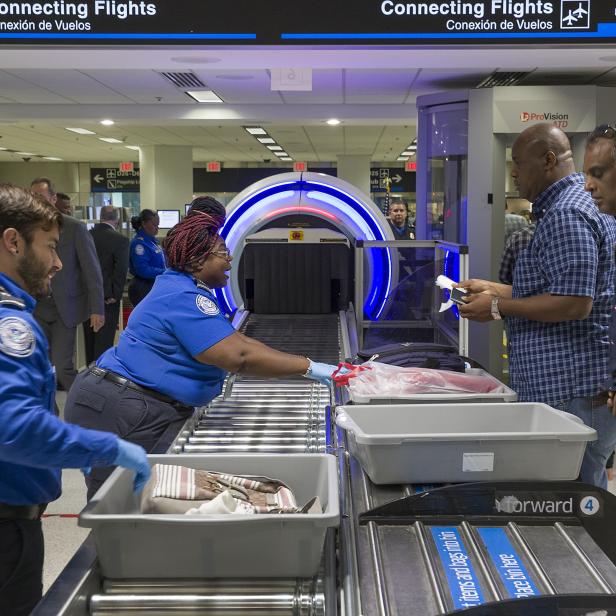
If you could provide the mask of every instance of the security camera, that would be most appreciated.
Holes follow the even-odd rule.
[[[270,163],[271,161],[271,159],[269,158],[264,158],[263,161],[265,163]]]
[[[31,157],[22,157],[22,160],[25,162],[29,162],[31,159]]]

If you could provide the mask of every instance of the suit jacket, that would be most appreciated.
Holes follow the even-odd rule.
[[[102,272],[104,292],[104,299],[115,298],[117,302],[121,300],[127,276],[129,257],[129,239],[105,223],[97,223],[90,232],[93,238]]]
[[[105,314],[102,275],[93,240],[83,223],[69,216],[62,214],[63,224],[60,234],[57,250],[63,268],[51,279],[51,296],[38,301],[34,314],[44,320],[52,320],[58,313],[65,326],[72,327],[87,320],[91,314]]]

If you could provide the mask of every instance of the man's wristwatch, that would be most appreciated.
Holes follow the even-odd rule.
[[[499,311],[498,304],[500,298],[498,297],[492,297],[491,304],[491,315],[494,320],[502,320],[502,317]]]

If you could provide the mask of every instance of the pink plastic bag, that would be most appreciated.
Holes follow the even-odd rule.
[[[492,377],[472,375],[434,369],[411,367],[402,367],[376,362],[366,362],[359,366],[351,366],[351,372],[344,375],[345,382],[353,395],[364,396],[376,396],[456,393],[501,393],[505,391],[505,387]]]

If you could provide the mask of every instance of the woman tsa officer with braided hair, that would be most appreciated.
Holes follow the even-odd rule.
[[[164,433],[176,435],[186,418],[191,415],[195,407],[205,405],[221,393],[223,382],[228,372],[267,377],[283,377],[299,375],[327,383],[337,367],[313,362],[307,358],[277,351],[236,331],[221,311],[212,289],[226,286],[232,258],[218,232],[225,219],[225,208],[213,198],[198,198],[187,216],[170,231],[163,243],[168,269],[157,277],[152,289],[133,311],[117,345],[104,353],[90,369],[79,374],[68,395],[65,412],[67,420],[85,427],[109,430],[151,452]],[[86,480],[90,499],[114,468],[94,468]]]

